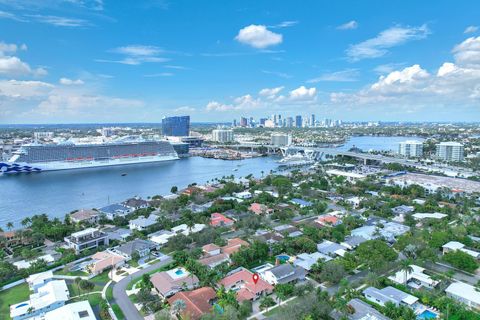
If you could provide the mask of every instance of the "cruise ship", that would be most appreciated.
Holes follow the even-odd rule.
[[[55,144],[32,144],[24,145],[17,151],[13,155],[7,162],[0,162],[0,174],[23,173],[59,170],[90,168],[121,165],[146,163],[159,162],[180,159],[173,147],[168,141],[140,140],[125,140],[97,143],[84,143],[66,142]]]

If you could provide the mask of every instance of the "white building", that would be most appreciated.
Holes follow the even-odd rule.
[[[423,143],[419,141],[415,140],[407,140],[409,141],[400,142],[399,145],[398,153],[403,156],[409,158],[419,158],[423,156]]]
[[[55,310],[47,312],[45,315],[44,320],[56,320],[60,319],[65,320],[97,320],[97,319],[88,301],[78,301],[80,302],[71,303],[63,306]]]
[[[73,233],[69,237],[65,237],[64,240],[68,248],[74,249],[77,254],[83,250],[96,248],[100,246],[107,246],[109,243],[108,235],[105,233],[95,228],[87,228],[87,229]]]
[[[349,172],[335,169],[331,169],[326,171],[326,174],[330,176],[340,176],[346,178],[347,181],[352,182],[356,182],[356,181],[365,179],[368,176],[359,173],[353,172]]]
[[[61,307],[70,299],[69,292],[65,280],[55,280],[47,283],[44,286],[40,287],[36,293],[31,294],[29,300],[16,304],[10,306],[10,317],[14,320],[21,320],[44,315],[48,312]]]
[[[38,289],[43,286],[48,282],[53,280],[53,272],[51,271],[47,271],[39,273],[30,275],[26,280],[29,286],[30,290],[34,291],[32,292],[37,292]]]
[[[54,132],[34,132],[34,139],[37,140],[42,139],[49,140],[53,138],[54,136]]]
[[[152,214],[147,217],[141,216],[136,219],[130,220],[129,222],[129,226],[130,230],[135,230],[142,231],[153,225],[157,224],[157,220],[158,216]]]
[[[290,134],[278,133],[273,133],[271,136],[271,144],[274,146],[280,147],[283,146],[287,146],[291,144],[292,142],[292,137]]]
[[[476,259],[480,259],[480,252],[465,248],[465,245],[459,242],[455,241],[451,241],[442,246],[443,255],[444,254],[454,251],[459,250],[465,253],[466,253]]]
[[[214,141],[223,143],[232,142],[234,141],[234,135],[233,130],[229,129],[216,129],[212,131],[212,140]]]
[[[435,287],[439,282],[439,281],[434,280],[428,275],[424,273],[425,269],[421,267],[414,265],[409,265],[413,270],[406,272],[403,270],[399,270],[396,274],[387,278],[397,283],[404,285],[405,283],[409,286],[415,289],[419,289],[419,288],[423,287],[431,289]]]
[[[453,282],[445,291],[447,296],[460,302],[464,304],[473,309],[480,309],[480,293],[474,286],[461,282]]]
[[[438,159],[445,161],[451,161],[458,162],[463,161],[464,157],[464,148],[463,144],[456,142],[440,142],[442,143],[436,145],[436,155]]]

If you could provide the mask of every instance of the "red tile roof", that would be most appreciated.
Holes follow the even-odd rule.
[[[219,213],[214,213],[211,215],[211,219],[210,224],[215,227],[218,226],[223,226],[221,225],[227,226],[232,225],[234,222],[234,220],[230,219]]]
[[[191,291],[179,292],[172,296],[171,298],[167,299],[169,304],[172,305],[175,301],[179,300],[183,300],[186,305],[186,309],[182,313],[182,318],[187,318],[193,320],[197,320],[201,318],[204,313],[209,313],[212,307],[210,301],[216,298],[216,294],[215,290],[209,287],[204,287]]]
[[[256,284],[252,281],[253,273],[243,268],[241,270],[230,275],[222,279],[219,283],[228,289],[229,289],[235,286],[236,287],[241,289],[237,292],[237,300],[241,302],[241,301],[246,300],[250,300],[254,298],[264,292],[267,293],[271,293],[274,287],[267,282],[260,278],[258,280]]]

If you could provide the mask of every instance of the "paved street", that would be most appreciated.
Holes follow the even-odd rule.
[[[128,297],[126,293],[126,289],[129,283],[132,279],[140,277],[144,274],[161,267],[171,262],[172,260],[169,256],[167,259],[154,264],[148,267],[126,277],[117,283],[114,284],[113,291],[113,296],[115,301],[119,306],[123,312],[127,320],[143,320],[143,318]]]

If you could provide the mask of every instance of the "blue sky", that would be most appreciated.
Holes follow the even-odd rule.
[[[193,121],[226,121],[243,116],[263,117],[275,113],[290,115],[315,113],[320,118],[326,117],[345,120],[434,121],[470,121],[480,119],[480,4],[473,1],[434,1],[383,1],[170,1],[152,0],[124,1],[92,0],[0,0],[0,123],[141,122],[160,121],[164,115],[190,114]]]

